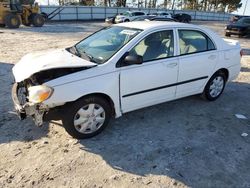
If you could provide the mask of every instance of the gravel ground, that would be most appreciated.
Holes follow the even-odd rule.
[[[20,122],[11,112],[13,108],[10,91],[12,83],[11,68],[22,56],[29,52],[51,48],[60,48],[69,46],[106,24],[100,23],[74,23],[48,23],[43,28],[22,27],[16,30],[0,29],[0,177],[0,187],[148,187],[250,187],[250,103],[250,56],[245,55],[242,59],[242,69],[238,78],[227,85],[223,95],[216,102],[207,102],[196,96],[186,98],[139,110],[129,113],[118,119],[113,120],[103,133],[91,139],[85,140],[77,140],[70,137],[63,128],[60,121],[47,124],[40,128],[35,126],[30,118]],[[204,25],[223,35],[224,23],[214,22],[195,22],[195,24]],[[245,53],[250,55],[250,38],[235,38],[240,41]],[[244,120],[235,118],[236,113],[245,115],[248,119]],[[242,137],[241,133],[249,133],[247,137]]]

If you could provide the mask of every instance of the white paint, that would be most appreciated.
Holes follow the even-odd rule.
[[[172,100],[186,96],[201,93],[204,89],[207,82],[217,70],[224,68],[229,71],[229,81],[238,76],[240,69],[240,47],[238,43],[234,45],[228,43],[212,31],[205,28],[189,24],[177,23],[171,22],[167,23],[161,22],[129,22],[115,25],[125,27],[142,29],[143,31],[130,41],[115,54],[105,63],[86,70],[81,71],[52,80],[44,84],[54,89],[52,96],[43,103],[48,106],[54,106],[76,100],[88,94],[102,93],[110,97],[114,104],[116,115],[118,118],[122,113],[138,109],[144,107]],[[154,32],[173,29],[175,45],[174,53],[175,57],[152,61],[138,65],[131,65],[119,68],[115,66],[121,57],[149,34]],[[86,66],[93,66],[94,64],[75,56],[64,50],[56,50],[47,52],[31,54],[24,57],[12,70],[17,81],[20,81],[39,71],[52,68]],[[210,52],[202,52],[179,57],[179,41],[177,29],[181,28],[199,30],[205,33],[212,39],[218,49]],[[168,87],[138,94],[126,97],[122,96],[137,92],[172,84],[199,77],[201,76],[209,76],[206,80],[197,81],[177,86]],[[229,50],[235,51],[233,52],[230,59],[225,58],[225,53]],[[216,58],[209,58],[212,54]],[[177,66],[168,66],[172,64]]]
[[[241,114],[235,114],[235,116],[239,119],[247,119],[247,117]]]
[[[53,50],[40,52],[32,53],[26,55],[15,65],[13,69],[13,73],[15,76],[15,82],[19,82],[29,77],[35,73],[41,71],[61,67],[59,68],[76,67],[84,67],[95,66],[95,64],[85,60],[70,53],[67,50],[63,49],[59,49],[57,50]]]

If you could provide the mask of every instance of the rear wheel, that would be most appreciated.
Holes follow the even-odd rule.
[[[0,27],[5,27],[5,24],[0,24]]]
[[[19,28],[19,27],[21,23],[19,16],[18,16],[14,14],[9,14],[7,15],[6,15],[4,20],[7,27],[10,28]]]
[[[44,25],[45,21],[44,17],[42,15],[38,14],[31,14],[30,19],[30,20],[33,25],[33,26],[38,27],[42,27]]]
[[[109,102],[102,98],[93,96],[83,98],[73,103],[70,107],[66,109],[66,113],[63,118],[62,121],[66,131],[73,137],[79,139],[89,138],[94,136],[100,133],[107,126],[109,121],[111,117],[111,111],[112,113],[111,107],[109,104]]]
[[[207,100],[212,101],[216,100],[222,93],[224,89],[226,81],[226,77],[224,73],[222,72],[216,72],[210,79],[207,84],[204,90],[203,95]]]
[[[232,35],[230,33],[226,32],[225,35],[226,37],[230,37]]]

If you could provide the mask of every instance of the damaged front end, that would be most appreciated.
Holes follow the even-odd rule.
[[[38,72],[34,74],[29,78],[22,81],[14,83],[12,90],[12,98],[14,105],[17,114],[21,120],[25,119],[27,116],[31,116],[37,126],[41,126],[44,120],[47,121],[53,119],[58,119],[60,108],[63,104],[54,104],[49,106],[42,103],[53,94],[53,88],[49,87],[43,84],[51,80],[83,70],[89,67],[79,67],[77,68],[62,68],[46,70]]]
[[[22,120],[29,116],[33,117],[33,119],[35,123],[37,126],[41,126],[43,123],[43,116],[46,111],[48,111],[48,109],[44,106],[41,104],[35,104],[30,102],[28,98],[28,86],[25,82],[21,82],[19,83],[14,83],[13,87],[12,88],[12,98],[14,105],[16,111],[19,118]]]

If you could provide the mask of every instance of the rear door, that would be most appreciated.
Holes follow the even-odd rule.
[[[198,93],[202,91],[204,86],[215,67],[218,59],[218,54],[214,43],[211,38],[210,38],[204,33],[198,30],[182,29],[178,29],[179,54],[180,54],[179,62],[179,66],[178,83],[176,94],[177,97],[181,97]]]

